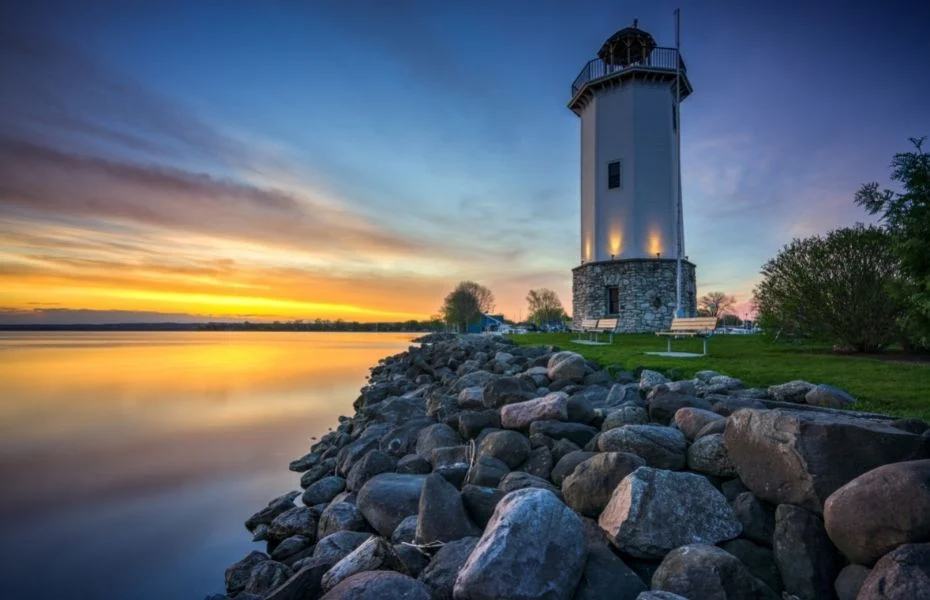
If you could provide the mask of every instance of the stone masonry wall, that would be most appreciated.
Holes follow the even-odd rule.
[[[674,315],[676,303],[676,261],[672,259],[632,259],[626,260],[594,262],[581,265],[573,269],[573,325],[577,327],[581,325],[582,320],[615,316],[607,314],[607,286],[619,286],[619,331],[631,333],[660,331],[668,328]],[[682,306],[687,316],[696,316],[696,291],[695,264],[682,260]]]

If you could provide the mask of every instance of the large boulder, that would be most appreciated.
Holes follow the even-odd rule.
[[[586,364],[584,358],[579,354],[567,351],[564,351],[553,354],[548,361],[548,378],[553,381],[564,380],[577,381],[579,382],[583,380],[586,372]]]
[[[676,470],[683,469],[686,463],[686,455],[687,441],[681,432],[673,428],[657,425],[629,425],[603,432],[598,441],[598,448],[603,452],[627,452],[635,454],[643,458],[648,466],[664,469]]]
[[[802,508],[791,505],[779,505],[776,511],[776,520],[773,541],[775,560],[781,574],[786,592],[795,596],[800,600],[835,599],[834,581],[842,566],[838,554],[828,538],[822,522],[819,516]]]
[[[620,407],[626,405],[642,405],[642,400],[639,390],[638,384],[625,384],[617,383],[612,386],[605,401],[605,407]]]
[[[246,594],[254,594],[258,596],[264,596],[269,592],[286,582],[293,574],[290,568],[282,563],[271,560],[262,562],[252,568],[249,575],[249,579],[244,588],[244,593],[240,597]]]
[[[616,600],[633,600],[642,592],[648,588],[633,569],[632,569],[609,548],[600,529],[593,521],[586,519],[584,521],[587,537],[587,546],[588,552],[583,573],[572,600],[602,600],[608,598]]]
[[[551,451],[547,446],[541,446],[531,449],[526,460],[517,469],[523,471],[537,477],[544,479],[549,479],[553,466],[553,459]]]
[[[648,415],[645,408],[639,406],[627,405],[615,409],[608,413],[602,423],[601,431],[606,431],[626,425],[632,425],[647,424],[649,420]]]
[[[380,535],[389,537],[397,526],[404,518],[418,513],[420,496],[426,476],[386,473],[375,476],[366,482],[358,493],[356,504],[367,521]]]
[[[497,505],[506,493],[496,488],[473,485],[465,485],[462,489],[461,496],[467,512],[474,523],[482,528],[486,527],[492,516]]]
[[[860,588],[857,600],[924,600],[930,597],[930,543],[922,544],[907,544],[899,547],[887,554],[878,561]]]
[[[770,386],[767,393],[776,401],[782,402],[803,403],[807,393],[817,386],[809,382],[801,380],[794,380],[786,383]]]
[[[549,490],[561,498],[561,491],[547,480],[521,471],[514,471],[505,476],[498,485],[498,489],[506,493],[525,488],[535,488]]]
[[[500,428],[501,424],[500,417],[500,412],[492,409],[487,410],[471,411],[464,411],[458,415],[458,433],[465,439],[474,439],[480,434],[482,430],[489,428]]]
[[[354,503],[342,501],[344,502],[331,502],[322,512],[319,519],[317,531],[317,536],[320,540],[333,533],[340,531],[365,531],[369,528],[367,521]]]
[[[319,516],[319,512],[315,509],[304,506],[292,508],[278,515],[269,526],[267,534],[268,539],[273,542],[278,542],[295,535],[301,535],[315,540]]]
[[[775,526],[775,518],[774,511],[760,501],[750,492],[742,492],[731,503],[735,514],[743,526],[743,537],[768,546],[772,545]]]
[[[346,480],[338,476],[329,476],[323,478],[309,486],[303,493],[302,498],[303,503],[307,506],[314,506],[328,503],[346,488]]]
[[[312,557],[316,559],[334,564],[349,554],[370,538],[372,534],[361,532],[355,532],[343,531],[331,534],[319,540],[314,549]]]
[[[294,501],[301,493],[297,491],[292,491],[271,500],[266,507],[260,510],[247,519],[244,526],[250,531],[254,530],[260,525],[268,525],[279,515],[295,506]],[[333,459],[332,463],[334,467],[335,462]],[[325,473],[320,475],[321,478]]]
[[[443,545],[433,557],[426,568],[419,574],[418,579],[423,582],[430,591],[434,600],[453,600],[454,585],[459,572],[474,549],[478,541],[479,537],[466,537]]]
[[[780,574],[775,561],[773,551],[769,548],[752,542],[747,539],[738,538],[720,544],[721,548],[738,558],[750,572],[778,594],[784,590]]]
[[[659,372],[647,369],[643,369],[640,374],[639,385],[640,392],[648,393],[658,386],[668,383],[670,380]]]
[[[235,594],[241,592],[245,587],[249,579],[252,569],[256,566],[271,559],[267,554],[256,551],[252,551],[242,559],[231,565],[225,570],[225,587],[228,594]]]
[[[638,468],[645,465],[645,461],[637,455],[620,452],[603,452],[578,464],[572,473],[563,479],[561,489],[566,502],[576,512],[588,517],[597,518],[609,501],[613,491],[623,478]]]
[[[889,464],[872,470],[854,479],[830,495],[825,504],[824,517],[826,528],[831,540],[852,562],[870,566],[881,557],[900,545],[911,543],[930,542],[930,459]]]
[[[503,462],[509,469],[514,469],[524,462],[531,448],[529,438],[515,431],[493,431],[484,436],[478,447],[478,456],[491,456]]]
[[[582,574],[587,550],[584,527],[580,518],[548,491],[536,489],[525,489],[510,493],[500,502],[478,543],[459,573],[454,589],[454,600],[481,600],[506,597],[511,600],[527,600],[543,598],[554,600],[570,600]]]
[[[471,522],[465,510],[459,491],[439,473],[432,473],[426,477],[420,498],[415,540],[417,544],[426,545],[438,542],[450,542],[464,537],[480,535],[481,531]]]
[[[675,472],[647,467],[640,467],[621,481],[597,521],[611,543],[621,551],[635,557],[648,559],[661,558],[676,547],[691,543],[713,544],[737,537],[743,528],[725,498],[705,477],[691,473]]]
[[[834,587],[837,596],[837,600],[856,600],[856,599],[863,584],[868,577],[871,571],[870,569],[861,565],[851,564],[845,567],[841,570],[834,583]]]
[[[684,595],[688,598],[704,600],[781,600],[778,595],[750,573],[740,560],[722,549],[706,544],[695,543],[679,547],[666,555],[652,579],[653,589]]]
[[[379,450],[372,450],[352,466],[346,479],[345,486],[349,491],[357,491],[370,479],[377,474],[394,471],[396,464],[395,459],[386,453]]]
[[[503,406],[500,411],[502,427],[509,429],[528,429],[532,422],[539,420],[559,420],[564,421],[568,419],[568,396],[563,392],[553,392],[543,397]]]
[[[820,513],[828,496],[845,484],[869,470],[890,463],[927,457],[930,450],[930,440],[883,424],[849,416],[808,411],[744,409],[730,415],[724,436],[729,456],[741,480],[761,499],[776,504],[793,504]]]
[[[384,600],[390,598],[409,600],[431,600],[430,593],[423,583],[406,575],[390,571],[366,571],[347,578],[324,595],[320,600]]]
[[[484,455],[478,457],[469,469],[465,481],[466,484],[490,487],[496,487],[500,482],[510,471],[507,465],[502,461],[489,455]]]

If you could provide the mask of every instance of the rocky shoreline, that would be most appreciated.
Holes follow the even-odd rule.
[[[300,474],[300,490],[280,495],[244,522],[256,541],[267,542],[267,553],[254,551],[225,570],[226,595],[209,596],[208,600],[519,599],[703,600],[930,599],[930,427],[923,421],[844,411],[855,399],[837,388],[797,381],[762,389],[748,389],[738,379],[706,370],[689,379],[671,380],[656,371],[607,368],[557,348],[519,347],[504,338],[432,334],[407,351],[380,361],[354,405],[355,417],[346,417],[289,468]]]

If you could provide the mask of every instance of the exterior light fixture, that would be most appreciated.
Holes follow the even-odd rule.
[[[661,255],[661,252],[656,252],[656,258],[659,259]]]
[[[610,255],[611,259],[612,260],[616,259],[615,258],[615,255],[613,254]]]

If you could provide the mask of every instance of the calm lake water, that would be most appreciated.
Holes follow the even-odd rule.
[[[352,404],[370,369],[380,358],[405,350],[414,334],[235,332],[114,333],[0,333],[0,578],[3,598],[99,598],[129,599],[200,598],[223,589],[223,569],[256,547],[241,523],[274,496],[298,487],[298,475],[287,470],[287,463],[308,451],[313,437],[336,425],[339,414],[353,414]]]

